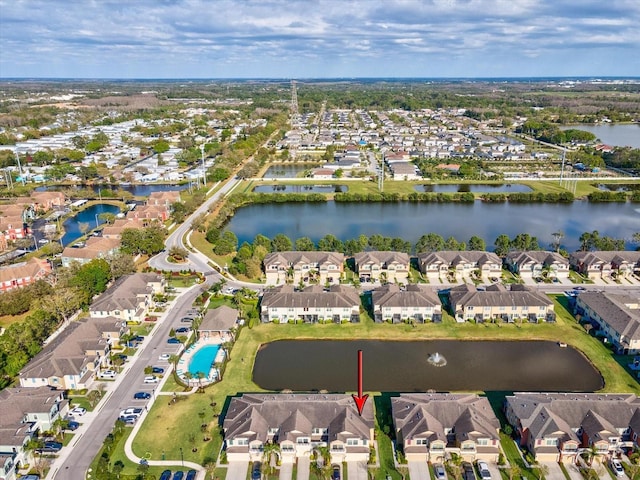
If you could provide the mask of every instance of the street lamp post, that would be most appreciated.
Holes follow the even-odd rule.
[[[182,467],[184,467],[184,464],[183,451],[182,447],[180,447],[181,461]]]
[[[206,177],[204,159],[204,155],[205,143],[201,144],[201,159],[202,167],[203,183],[203,187],[206,187]]]
[[[96,228],[99,228],[99,222],[98,215],[96,212],[95,216],[96,224]]]

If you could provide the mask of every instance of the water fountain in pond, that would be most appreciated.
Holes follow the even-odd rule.
[[[435,353],[430,354],[427,360],[431,365],[438,367],[442,367],[446,365],[447,361],[445,357],[436,351]]]

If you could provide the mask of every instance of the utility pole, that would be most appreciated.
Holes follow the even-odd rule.
[[[22,181],[23,186],[25,185],[25,181],[21,166],[19,155],[16,150],[16,152],[14,152],[16,157],[19,171],[21,181]]]
[[[563,150],[562,162],[560,180],[560,186],[562,187],[563,180],[564,174],[565,163],[566,151],[566,146]]]
[[[205,145],[203,142],[200,147],[201,149],[201,157],[202,169],[203,183],[203,187],[206,187],[206,175],[205,171],[204,154]]]

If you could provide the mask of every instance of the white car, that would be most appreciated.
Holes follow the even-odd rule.
[[[164,353],[159,356],[159,360],[163,360],[168,361],[170,357],[170,354],[166,353]]]
[[[612,459],[611,462],[611,467],[616,476],[620,477],[624,477],[625,473],[624,469],[620,461],[616,459]]]
[[[130,408],[125,409],[120,412],[120,417],[135,416],[137,417],[141,415],[143,410],[142,408],[128,407]]]
[[[70,410],[69,413],[70,416],[82,416],[86,413],[86,409],[83,407],[77,406]]]
[[[101,371],[98,373],[98,377],[104,379],[115,379],[116,375],[116,372],[112,370],[103,370],[105,371]]]
[[[481,479],[484,480],[491,480],[492,478],[489,468],[486,462],[482,461],[478,461],[477,464]]]
[[[147,384],[149,384],[158,383],[158,378],[155,376],[146,376],[144,379],[144,383]]]

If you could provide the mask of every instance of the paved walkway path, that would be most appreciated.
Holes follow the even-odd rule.
[[[283,463],[280,467],[279,480],[292,480],[293,467],[293,463]]]
[[[430,480],[430,475],[428,465],[425,461],[408,461],[409,478],[412,480]]]
[[[225,479],[228,480],[246,480],[247,476],[248,467],[249,463],[247,462],[229,462],[227,469],[227,473]]]
[[[297,461],[297,480],[309,480],[310,470],[310,457],[299,457]]]
[[[347,462],[347,478],[350,480],[368,480],[367,470],[367,466],[365,462]]]

